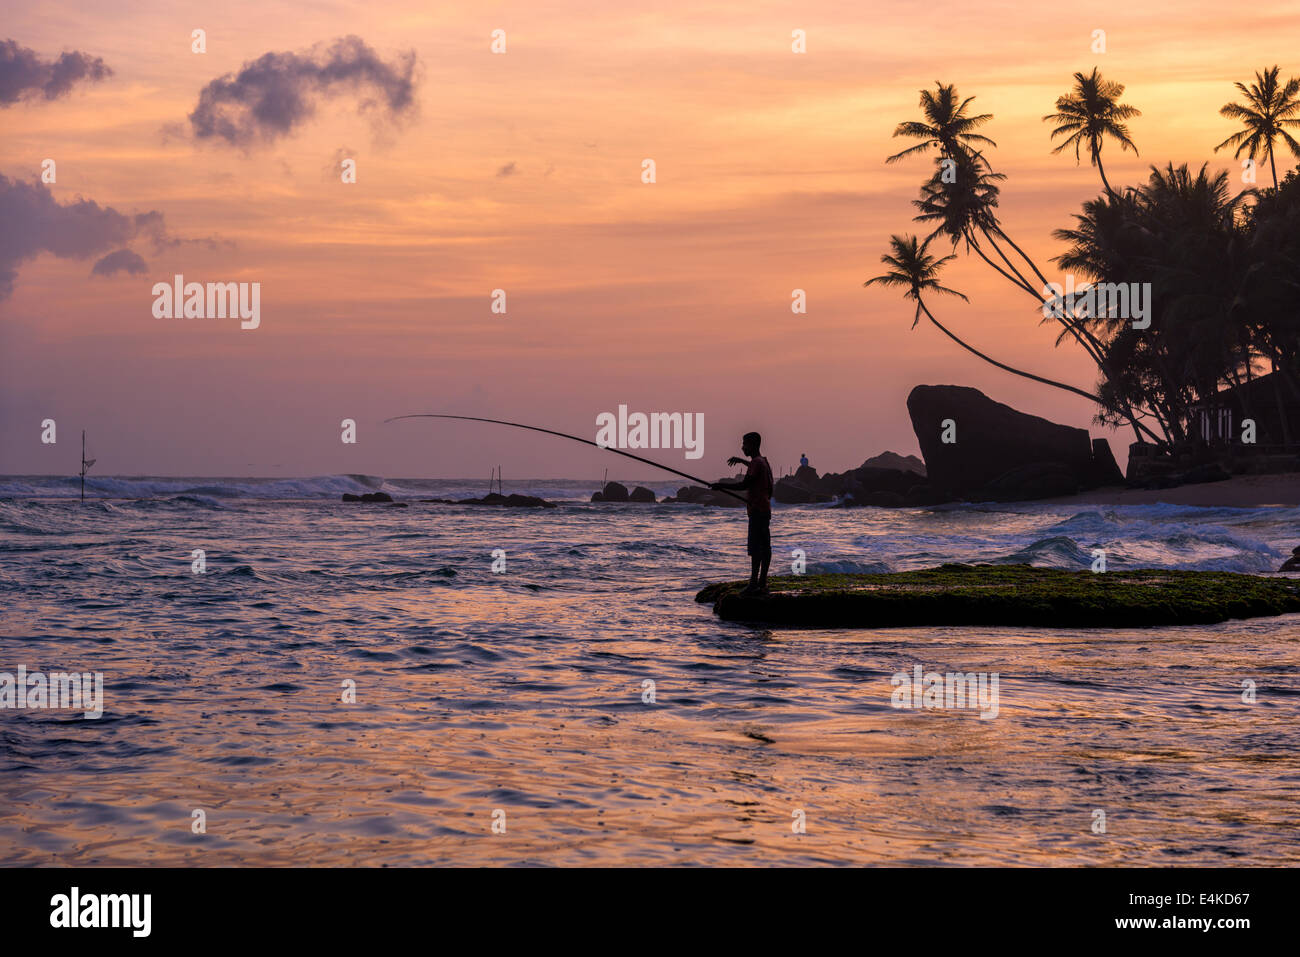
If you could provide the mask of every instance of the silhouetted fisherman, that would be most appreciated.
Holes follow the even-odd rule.
[[[771,504],[774,482],[770,464],[760,453],[761,437],[758,432],[748,432],[742,438],[742,451],[747,458],[732,456],[726,464],[732,467],[743,463],[747,465],[746,476],[738,482],[711,483],[710,488],[717,490],[747,490],[748,531],[747,550],[751,558],[751,579],[743,593],[749,595],[766,593],[768,573],[771,559],[771,539],[770,534]]]

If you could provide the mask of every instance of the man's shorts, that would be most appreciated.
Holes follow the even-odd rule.
[[[770,512],[755,512],[749,514],[747,549],[748,554],[752,557],[762,559],[771,557]]]

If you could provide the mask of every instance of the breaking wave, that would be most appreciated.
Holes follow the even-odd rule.
[[[337,499],[344,493],[360,494],[387,489],[385,478],[360,474],[343,474],[299,479],[208,478],[200,479],[151,477],[86,476],[86,497],[125,499],[169,499],[176,502],[212,507],[220,499],[290,500]],[[80,480],[76,477],[6,477],[0,480],[0,498],[71,498],[80,496]]]

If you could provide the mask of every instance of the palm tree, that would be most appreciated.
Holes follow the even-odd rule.
[[[939,274],[945,265],[956,257],[952,255],[936,258],[927,252],[933,236],[922,242],[914,236],[893,235],[890,240],[892,252],[881,257],[881,262],[890,267],[889,271],[864,282],[867,287],[877,284],[888,287],[905,289],[904,297],[916,302],[913,329],[917,324],[923,312],[933,325],[963,348],[996,367],[1025,378],[1069,391],[1095,402],[1099,402],[1098,397],[1072,386],[1016,369],[992,358],[962,340],[950,331],[935,318],[922,300],[925,292],[956,296],[969,303],[966,295],[939,284]]]
[[[959,102],[954,86],[936,85],[936,92],[921,91],[921,104],[926,122],[901,123],[894,133],[922,139],[920,144],[889,158],[890,162],[937,146],[941,158],[931,179],[922,186],[920,198],[912,202],[919,212],[913,220],[934,225],[928,239],[943,234],[955,248],[960,241],[1000,275],[1041,305],[1048,281],[1033,259],[1008,235],[996,215],[1000,182],[1007,177],[994,171],[978,144],[997,144],[972,130],[993,118],[990,114],[967,116],[966,109],[973,98]],[[1057,316],[1065,335],[1073,337],[1107,378],[1117,373],[1109,368],[1105,350],[1090,330],[1073,316]],[[1137,420],[1131,422],[1139,441],[1145,431],[1154,439],[1159,439]],[[1004,242],[1025,264],[1019,265],[1003,247]],[[1067,386],[1077,394],[1086,394]]]
[[[1100,156],[1104,140],[1108,136],[1117,141],[1122,149],[1132,149],[1136,155],[1138,151],[1130,136],[1125,121],[1142,114],[1137,108],[1117,102],[1125,89],[1122,84],[1104,80],[1095,66],[1092,73],[1086,76],[1080,72],[1074,73],[1075,85],[1071,92],[1058,98],[1056,102],[1057,112],[1043,117],[1043,121],[1058,123],[1050,137],[1067,136],[1051,153],[1057,154],[1073,145],[1076,152],[1076,161],[1080,161],[1082,146],[1087,145],[1092,164],[1097,167],[1107,193],[1116,196],[1106,177]]]
[[[1040,304],[1048,282],[1031,258],[1006,234],[996,214],[1000,189],[998,182],[1006,179],[1004,174],[992,172],[982,155],[966,153],[956,161],[952,170],[939,169],[921,188],[921,196],[912,202],[919,212],[912,219],[916,222],[937,224],[927,239],[942,234],[956,247],[963,239],[968,251],[974,251],[985,263]],[[1095,362],[1102,363],[1101,346],[1073,317],[1059,316],[1065,335],[1072,335]],[[1021,266],[1017,265],[1000,246],[999,239],[1017,252],[1044,286],[1036,288]],[[1002,261],[999,265],[985,248],[986,243],[992,254]]]
[[[1286,126],[1300,126],[1300,96],[1300,79],[1290,78],[1284,86],[1279,86],[1279,67],[1276,65],[1262,73],[1256,72],[1256,82],[1249,87],[1239,82],[1234,84],[1246,99],[1246,104],[1229,103],[1220,108],[1220,114],[1226,118],[1240,120],[1244,128],[1214,148],[1216,152],[1226,146],[1236,146],[1235,159],[1245,152],[1253,161],[1261,152],[1268,155],[1275,190],[1279,186],[1274,158],[1274,139],[1282,138],[1296,157],[1300,157],[1300,143],[1286,131]]]
[[[1075,228],[1054,231],[1055,238],[1068,244],[1066,252],[1054,260],[1063,268],[1105,284],[1150,283],[1151,327],[1135,332],[1127,317],[1097,312],[1080,318],[1102,348],[1104,380],[1101,389],[1107,422],[1120,417],[1134,422],[1149,413],[1166,435],[1166,444],[1186,438],[1193,405],[1215,397],[1220,382],[1232,382],[1251,367],[1251,302],[1247,280],[1260,269],[1250,263],[1245,227],[1238,211],[1245,196],[1231,194],[1227,173],[1211,174],[1205,164],[1194,175],[1186,164],[1160,169],[1152,166],[1148,182],[1129,191],[1120,202],[1106,196],[1086,203]]]
[[[919,104],[927,122],[912,121],[900,123],[893,133],[894,137],[905,136],[923,141],[887,158],[886,163],[892,163],[911,155],[936,147],[946,156],[956,158],[965,153],[973,152],[972,145],[978,143],[997,146],[993,140],[974,131],[992,118],[991,114],[968,116],[965,110],[975,97],[959,101],[954,84],[945,85],[937,81],[934,93],[928,90],[921,90]]]
[[[1005,174],[992,172],[985,163],[976,163],[972,155],[956,161],[951,169],[939,166],[929,181],[922,185],[920,198],[911,202],[919,211],[913,221],[937,223],[930,237],[941,234],[948,238],[954,246],[965,237],[969,245],[972,231],[996,228],[997,222],[993,209],[998,205],[999,182],[1006,179]]]

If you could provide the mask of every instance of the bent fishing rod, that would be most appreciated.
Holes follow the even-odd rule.
[[[402,415],[385,419],[384,423],[413,418],[429,418],[452,419],[497,424],[549,434],[585,444],[632,459],[685,478],[709,488],[713,488],[713,483],[646,458],[607,446],[598,445],[595,441],[549,429],[496,419],[444,414],[426,414]],[[746,503],[745,498],[727,489],[715,489]]]

